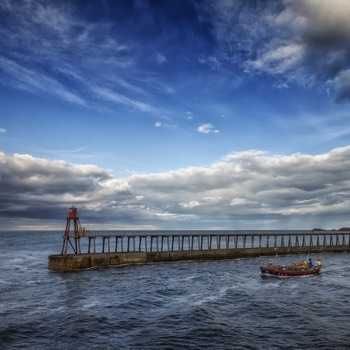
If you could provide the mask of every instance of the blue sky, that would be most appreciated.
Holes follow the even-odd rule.
[[[82,1],[5,1],[0,4],[0,194],[0,217],[3,229],[46,229],[63,227],[67,208],[75,204],[80,210],[83,222],[92,229],[289,229],[336,228],[348,225],[350,129],[349,122],[350,74],[350,4],[347,0],[273,1]]]

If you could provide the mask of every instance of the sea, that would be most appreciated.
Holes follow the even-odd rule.
[[[311,259],[322,258],[323,268],[321,275],[283,278],[261,276],[258,265],[270,262],[289,263],[307,258],[300,255],[264,257],[211,261],[187,261],[92,269],[78,272],[59,272],[48,270],[48,255],[61,253],[62,232],[0,232],[0,349],[60,349],[64,350],[93,349],[145,349],[150,350],[219,349],[350,349],[350,253],[338,253],[310,254]]]

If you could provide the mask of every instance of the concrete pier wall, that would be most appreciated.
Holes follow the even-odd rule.
[[[186,260],[213,260],[274,255],[319,253],[330,252],[350,252],[350,232],[341,233],[332,231],[314,234],[309,232],[289,234],[256,233],[251,235],[232,234],[226,235],[186,235],[176,236],[176,240],[180,243],[176,247],[170,243],[174,240],[173,236],[159,235],[149,236],[141,245],[142,236],[131,236],[126,237],[116,236],[73,237],[72,239],[77,240],[88,238],[89,242],[86,253],[50,255],[48,259],[48,266],[50,270],[64,271],[80,270],[99,267],[116,266],[157,262],[166,262]],[[112,238],[116,243],[112,249],[111,242]],[[102,241],[102,245],[95,244],[98,239]],[[121,250],[118,244],[118,239],[121,243]],[[230,247],[230,242],[233,242],[233,248]],[[128,243],[123,245],[123,239]],[[203,240],[208,243],[203,246]],[[197,244],[192,243],[197,240]]]

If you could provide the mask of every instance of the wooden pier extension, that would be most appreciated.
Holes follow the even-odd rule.
[[[110,234],[94,235],[87,235],[78,227],[72,237],[65,232],[61,255],[49,255],[48,264],[49,269],[61,271],[78,270],[90,268],[154,262],[165,262],[185,260],[206,260],[229,259],[241,257],[252,257],[257,256],[307,253],[340,252],[350,252],[350,231],[224,231],[210,231],[166,233],[153,233],[137,234],[129,233],[114,235]],[[69,226],[67,217],[67,226],[69,232]],[[70,246],[73,252],[68,252]],[[69,214],[76,219],[74,214]]]

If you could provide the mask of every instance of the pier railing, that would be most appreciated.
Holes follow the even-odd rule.
[[[193,233],[189,232],[183,233],[173,233],[121,234],[116,235],[110,234],[90,235],[82,236],[73,236],[69,239],[74,239],[77,247],[76,254],[121,253],[145,252],[148,253],[196,251],[227,250],[267,249],[280,250],[293,250],[302,248],[313,250],[323,249],[330,250],[340,247],[350,247],[350,232],[346,231],[255,231],[249,232],[245,231],[244,233]],[[65,255],[68,252],[61,252]]]

